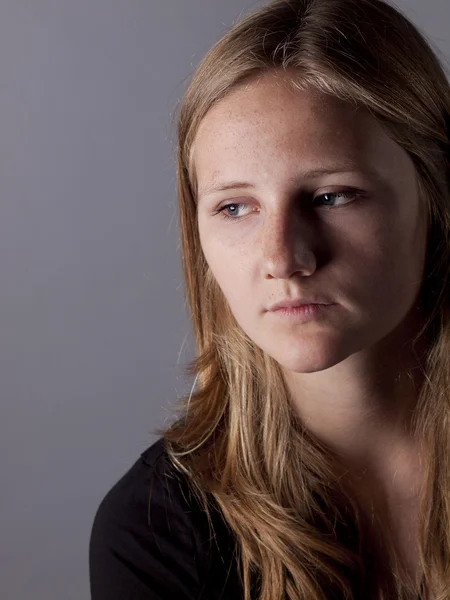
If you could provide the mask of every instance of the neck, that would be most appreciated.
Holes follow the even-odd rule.
[[[286,383],[291,396],[294,410],[299,416],[308,430],[338,454],[346,464],[357,469],[368,469],[372,464],[386,460],[396,452],[400,452],[416,445],[413,428],[413,418],[424,376],[422,366],[425,348],[422,341],[413,349],[412,345],[404,343],[406,330],[415,333],[410,320],[374,346],[352,354],[346,359],[325,370],[311,373],[284,372]]]

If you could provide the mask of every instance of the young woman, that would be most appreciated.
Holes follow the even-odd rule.
[[[212,49],[197,70],[184,97],[179,117],[178,174],[183,267],[199,357],[188,368],[196,381],[178,419],[108,493],[97,511],[89,546],[92,600],[324,600],[449,599],[450,595],[450,86],[439,60],[422,35],[400,12],[381,0],[273,0],[234,26]]]

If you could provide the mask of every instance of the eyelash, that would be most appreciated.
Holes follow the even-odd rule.
[[[241,208],[247,205],[244,203],[228,203],[219,208],[214,214],[220,214],[221,218],[231,221],[238,221],[245,217],[234,217],[227,215],[224,211],[230,207],[236,207]],[[353,192],[328,192],[318,196],[313,200],[317,200],[317,198],[321,198],[325,196],[344,196],[349,197],[354,199],[358,194]]]

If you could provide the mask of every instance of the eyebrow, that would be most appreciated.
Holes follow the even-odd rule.
[[[320,168],[308,171],[292,178],[291,179],[292,183],[297,183],[303,180],[313,179],[323,175],[340,174],[352,174],[361,173],[370,177],[376,181],[383,183],[384,179],[374,168],[365,168]],[[234,189],[238,189],[249,188],[253,189],[257,186],[248,182],[241,181],[222,182],[214,183],[198,193],[199,198],[218,192]]]

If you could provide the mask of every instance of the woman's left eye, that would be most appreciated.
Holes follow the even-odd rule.
[[[237,221],[244,217],[236,215],[241,208],[248,206],[244,203],[228,203],[216,210],[214,214],[220,214],[222,218],[227,219],[233,221]],[[353,192],[328,192],[317,196],[312,200],[315,205],[318,199],[324,199],[327,203],[327,199],[340,196],[345,198],[348,200],[344,204],[348,203],[348,201],[354,199],[357,194]],[[328,207],[332,207],[332,205],[325,203],[324,206]]]
[[[313,199],[315,203],[318,198],[324,198],[336,196],[342,196],[347,198],[348,199],[353,199],[356,195],[356,193],[352,192],[329,192],[327,193],[321,194],[317,196]],[[326,206],[330,206],[327,203]]]

